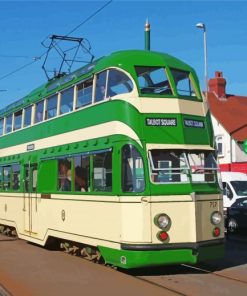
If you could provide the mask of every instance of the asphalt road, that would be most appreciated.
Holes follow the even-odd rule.
[[[52,295],[56,296],[71,295],[101,295],[116,296],[137,295],[148,296],[153,295],[157,296],[172,295],[178,295],[170,291],[142,281],[136,278],[114,270],[114,269],[93,263],[64,253],[60,251],[51,251],[21,240],[13,240],[0,235],[0,285],[1,283],[0,296],[5,295],[24,296],[48,296]]]
[[[241,236],[231,235],[226,242],[225,249],[225,258],[203,264],[198,267],[212,272],[205,273],[199,270],[194,270],[186,266],[168,266],[157,268],[137,270],[125,272],[121,271],[115,271],[114,269],[86,261],[78,257],[74,257],[59,251],[54,251],[48,250],[21,240],[16,240],[0,235],[0,296],[8,296],[12,295],[17,296],[62,295],[109,295],[127,296],[134,295],[150,296],[181,295],[191,295],[195,296],[200,295],[238,295],[246,295],[247,291],[247,237]],[[240,279],[238,283],[235,279]]]

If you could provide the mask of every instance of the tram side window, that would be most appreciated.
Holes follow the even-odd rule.
[[[28,106],[30,107],[25,108],[24,117],[24,127],[30,126],[31,125],[32,111],[32,106]]]
[[[19,190],[20,188],[20,166],[19,164],[16,164],[12,165],[12,189],[15,190]]]
[[[0,190],[3,190],[3,167],[0,167]]]
[[[118,70],[114,69],[110,69],[109,72],[108,80],[107,91],[106,97],[111,97],[118,94],[128,93],[132,91],[133,89],[133,84],[129,77],[124,73]]]
[[[112,191],[112,152],[104,152],[102,153],[94,154],[93,157],[93,191],[110,192]]]
[[[8,117],[7,115],[6,121],[6,125],[5,130],[6,133],[10,133],[12,130],[12,117],[13,117],[11,113]]]
[[[125,145],[122,149],[122,191],[125,192],[143,192],[145,189],[144,170],[143,161],[142,157],[135,147],[131,145]]]
[[[55,117],[57,114],[57,95],[58,94],[54,95],[48,98],[47,101],[45,116],[45,119],[49,119]]]
[[[41,101],[36,104],[35,122],[36,123],[38,123],[43,121],[44,104],[44,100]]]
[[[59,191],[71,191],[71,166],[72,160],[73,159],[69,158],[58,159],[58,181]]]
[[[10,189],[11,181],[11,166],[7,166],[3,167],[3,189],[7,191],[8,190]]]
[[[67,89],[62,92],[61,93],[61,99],[60,114],[64,114],[72,111],[73,109],[73,100],[74,88],[72,87],[68,89]]]
[[[91,104],[92,100],[92,96],[93,80],[91,79],[86,81],[85,81],[77,85],[77,96],[76,109],[77,109],[84,106]]]
[[[167,79],[165,68],[161,67],[140,66],[136,66],[135,68],[138,80],[138,82],[141,94],[147,94],[172,95],[171,87],[168,78]]]
[[[98,101],[104,100],[104,99],[106,95],[106,77],[107,71],[104,71],[96,75],[96,87],[95,98],[95,102],[100,102]]]
[[[192,96],[194,97],[196,95],[195,92],[192,82],[189,76],[189,72],[173,69],[171,69],[171,73],[172,73],[177,90],[178,95],[185,96]]]
[[[0,118],[0,136],[3,135],[4,121],[3,117],[1,120]]]
[[[19,112],[14,113],[14,130],[17,130],[21,128],[22,124],[22,110],[18,111]]]
[[[75,191],[78,191],[83,192],[88,191],[89,187],[90,187],[89,180],[90,159],[90,157],[88,156],[77,156],[75,157],[74,158],[74,185]]]

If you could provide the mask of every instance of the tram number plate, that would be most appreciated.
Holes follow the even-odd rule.
[[[216,208],[218,204],[217,201],[210,201],[210,208]]]

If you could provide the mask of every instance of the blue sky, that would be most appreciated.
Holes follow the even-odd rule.
[[[246,35],[247,23],[246,13],[247,9],[247,2],[243,1],[158,1],[123,1],[113,0],[108,6],[91,19],[74,31],[71,36],[83,37],[91,41],[92,51],[96,58],[118,50],[127,49],[144,49],[144,25],[147,17],[151,25],[151,49],[172,55],[191,65],[195,69],[204,89],[203,38],[203,32],[195,27],[196,23],[201,22],[205,23],[207,28],[208,62],[209,78],[214,76],[216,70],[222,71],[227,81],[227,93],[242,95],[247,95],[247,77],[246,73],[247,63],[247,39]],[[101,7],[108,1],[7,1],[0,1],[0,24],[1,28],[0,51],[0,108],[26,95],[33,89],[46,82],[46,77],[41,67],[44,58],[7,77],[6,75],[32,62],[34,57],[42,56],[46,49],[40,44],[46,37],[53,34],[60,35],[65,35],[75,28]],[[58,64],[55,58],[51,57],[50,62],[54,69]]]

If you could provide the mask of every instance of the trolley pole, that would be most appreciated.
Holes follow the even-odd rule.
[[[147,18],[145,25],[145,50],[146,50],[150,51],[150,25],[148,21],[148,20]]]

